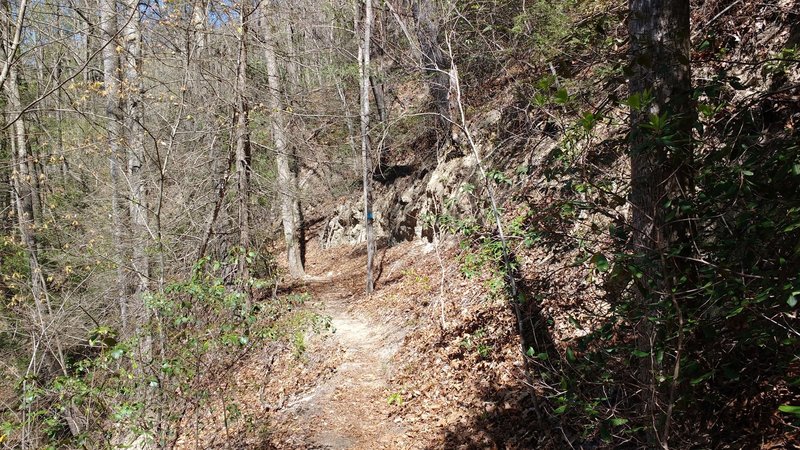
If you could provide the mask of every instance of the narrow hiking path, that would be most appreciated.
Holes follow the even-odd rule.
[[[347,297],[333,296],[321,300],[320,312],[331,318],[332,332],[328,340],[343,353],[341,361],[333,370],[333,375],[309,391],[296,394],[289,399],[273,420],[287,425],[294,430],[293,435],[287,437],[285,443],[296,448],[343,449],[373,449],[389,446],[402,436],[402,429],[392,422],[385,413],[387,406],[386,391],[391,358],[397,350],[402,338],[386,324],[371,320],[347,303]]]
[[[324,277],[312,277],[313,281],[306,286],[314,300],[313,307],[316,312],[330,319],[331,330],[319,339],[311,339],[306,352],[310,354],[339,354],[338,358],[322,359],[321,364],[335,362],[328,376],[317,380],[316,384],[298,392],[289,395],[282,407],[274,411],[270,421],[283,430],[279,439],[271,441],[275,446],[291,448],[328,449],[356,449],[405,448],[403,428],[389,417],[388,387],[392,369],[391,360],[400,348],[407,330],[390,317],[377,315],[369,309],[369,299],[360,293],[363,288],[358,278],[352,277],[353,272],[330,260],[335,271],[328,271]]]
[[[174,448],[181,450],[210,448],[249,449],[398,449],[417,448],[397,413],[407,396],[393,404],[389,400],[396,386],[394,377],[403,366],[398,361],[406,339],[418,325],[417,317],[407,308],[394,307],[386,303],[387,286],[397,286],[407,266],[420,256],[421,245],[408,243],[388,252],[389,257],[381,258],[379,268],[383,290],[372,297],[364,295],[364,275],[362,249],[358,247],[343,247],[327,250],[314,247],[306,269],[309,276],[281,287],[279,296],[297,298],[285,304],[286,309],[273,325],[278,332],[277,338],[262,343],[228,371],[212,375],[206,380],[207,400],[183,415]],[[395,292],[390,300],[392,305],[401,297]]]

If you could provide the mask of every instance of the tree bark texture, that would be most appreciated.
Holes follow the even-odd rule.
[[[278,178],[277,190],[280,202],[280,210],[287,250],[288,266],[291,276],[296,277],[304,277],[304,269],[302,259],[299,227],[301,226],[299,214],[299,202],[297,196],[297,178],[290,164],[291,151],[286,138],[286,122],[283,115],[282,92],[275,49],[275,36],[269,14],[265,14],[264,27],[264,51],[267,73],[268,89],[268,103],[270,111],[270,124],[275,150],[275,156]]]
[[[236,167],[238,194],[238,206],[239,244],[242,250],[239,260],[239,276],[244,280],[249,279],[249,266],[247,262],[247,254],[251,248],[250,225],[251,158],[251,151],[249,131],[249,106],[246,95],[247,83],[247,50],[248,24],[250,12],[247,1],[241,1],[241,18],[238,50],[235,115]]]
[[[17,219],[21,237],[27,252],[30,273],[31,291],[37,311],[39,317],[44,317],[43,295],[44,289],[37,257],[36,227],[34,197],[38,195],[32,181],[35,176],[32,165],[27,143],[24,118],[20,116],[12,125],[11,130],[12,153],[14,158],[14,168],[12,177],[15,194]],[[8,120],[13,120],[21,112],[21,104],[18,85],[18,75],[16,67],[12,65],[7,79],[3,87],[6,95]]]
[[[360,89],[360,100],[361,104],[360,112],[362,143],[362,160],[363,164],[362,173],[363,177],[364,217],[367,252],[366,277],[366,292],[370,294],[373,290],[373,263],[375,248],[373,225],[372,196],[371,188],[372,171],[371,150],[369,133],[370,123],[370,49],[373,13],[371,0],[366,0],[364,10],[363,33],[363,42],[359,49]]]
[[[36,234],[39,227],[37,217],[42,211],[36,207],[39,203],[37,186],[34,182],[38,175],[28,143],[19,89],[19,76],[16,65],[10,65],[3,88],[6,98],[7,123],[14,120],[10,130],[12,162],[12,178],[13,195],[18,227],[28,261],[30,285],[35,310],[31,318],[45,344],[62,372],[66,375],[66,369],[63,349],[59,335],[53,328],[53,316],[46,285],[38,256],[39,251]],[[4,47],[3,51],[7,58],[11,49]]]
[[[126,0],[126,14],[127,20],[121,33],[125,44],[124,59],[124,85],[125,113],[124,118],[127,149],[127,174],[130,193],[129,210],[133,239],[131,243],[132,257],[132,267],[135,278],[132,288],[137,295],[148,290],[150,277],[149,260],[146,250],[150,241],[148,227],[147,200],[145,168],[147,167],[144,140],[142,92],[141,67],[141,40],[140,21],[141,17],[138,0]]]
[[[128,285],[125,270],[125,263],[127,259],[127,251],[123,241],[125,234],[125,215],[122,210],[121,199],[121,170],[122,158],[120,146],[121,135],[123,128],[123,115],[120,100],[119,57],[117,50],[117,41],[118,25],[117,18],[118,8],[115,0],[100,0],[100,27],[104,46],[102,50],[104,93],[106,102],[105,107],[111,190],[112,190],[111,211],[113,226],[113,234],[115,249],[114,262],[116,266],[117,276],[114,296],[119,305],[121,322],[123,331],[127,328],[128,320]]]
[[[648,318],[661,317],[682,277],[690,271],[684,255],[691,252],[692,220],[681,206],[687,205],[693,190],[693,164],[691,134],[694,118],[691,86],[689,0],[630,0],[629,30],[631,38],[630,56],[632,73],[629,84],[631,98],[639,98],[640,108],[633,106],[631,113],[631,169],[632,243],[643,276],[637,285],[643,314],[638,329],[640,350],[653,355],[662,346],[663,334]],[[643,392],[646,415],[657,423],[650,444],[667,448],[666,429],[659,430],[663,397],[658,381],[662,367],[654,358],[643,358],[640,378],[645,387]]]

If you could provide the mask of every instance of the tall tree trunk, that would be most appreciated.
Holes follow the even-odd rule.
[[[287,183],[289,197],[287,201],[291,202],[291,212],[294,225],[293,237],[296,241],[294,247],[299,254],[293,257],[296,261],[292,274],[296,277],[301,277],[305,275],[304,269],[305,257],[305,240],[303,219],[300,200],[298,145],[292,144],[285,140],[289,161],[289,169]],[[284,7],[287,13],[284,18],[286,35],[286,49],[287,55],[286,60],[287,82],[283,87],[287,105],[292,109],[296,105],[295,94],[305,88],[305,80],[300,75],[298,68],[298,56],[295,43],[295,32],[292,25],[295,16],[290,2],[285,2]],[[289,115],[288,120],[282,120],[290,131],[291,135],[296,136],[295,142],[306,142],[304,135],[304,130],[298,127],[296,122]],[[279,83],[275,85],[281,87],[277,75],[273,79]],[[283,115],[283,110],[276,110],[275,114]]]
[[[348,143],[352,153],[351,155],[353,159],[353,166],[357,168],[359,158],[357,145],[355,139],[356,134],[355,127],[351,114],[350,108],[345,95],[345,90],[340,80],[336,80],[336,86],[339,97],[342,103],[342,112],[345,118],[345,122],[348,130]]]
[[[25,228],[33,231],[36,225],[38,211],[36,207],[38,195],[36,191],[36,172],[32,156],[29,150],[27,139],[25,118],[19,115],[22,109],[18,83],[18,74],[16,65],[12,65],[9,71],[9,75],[4,86],[6,97],[9,121],[16,119],[11,126],[16,159],[16,169],[18,181],[18,195],[22,206],[20,212],[23,216],[19,218],[27,224]]]
[[[4,87],[7,103],[8,121],[17,118],[11,128],[12,148],[15,164],[14,189],[16,193],[16,209],[21,237],[28,252],[31,285],[32,293],[39,315],[43,317],[43,309],[42,296],[44,289],[41,282],[40,269],[36,255],[36,226],[34,202],[35,192],[33,181],[35,174],[32,170],[31,158],[26,138],[25,121],[23,117],[17,117],[21,110],[21,103],[18,86],[18,75],[16,65],[12,65]]]
[[[139,343],[140,376],[145,376],[145,367],[151,363],[153,358],[153,341],[152,334],[146,326],[152,321],[151,309],[145,304],[144,295],[150,288],[150,261],[147,250],[151,242],[148,220],[147,193],[146,175],[148,166],[144,144],[143,86],[141,76],[141,54],[142,40],[140,27],[141,17],[138,0],[125,0],[125,21],[121,34],[124,45],[124,80],[122,94],[124,101],[124,131],[127,150],[127,182],[129,189],[128,213],[130,220],[131,238],[129,242],[133,277],[129,279],[130,285],[129,289],[135,300],[136,315],[130,319],[141,339]],[[157,399],[155,404],[151,404],[151,389],[143,388],[140,395],[146,413],[152,417],[158,415],[153,408],[158,408]],[[139,448],[150,448],[141,437],[136,440],[144,444]]]
[[[66,192],[69,175],[69,165],[67,157],[64,151],[63,126],[63,115],[62,111],[63,101],[63,94],[62,89],[58,89],[56,93],[56,120],[57,124],[56,151],[60,164],[59,168],[62,182],[62,186]],[[63,68],[63,56],[59,56],[56,62],[54,73],[55,83],[58,84],[62,82]],[[56,32],[60,40],[64,40],[64,31],[62,25],[62,17],[59,10],[56,19]]]
[[[12,120],[11,132],[13,168],[16,173],[12,176],[17,220],[22,242],[27,254],[30,277],[30,286],[35,308],[35,322],[44,341],[62,372],[66,375],[65,359],[58,330],[53,330],[51,325],[52,311],[42,270],[38,260],[38,244],[36,236],[38,228],[36,217],[36,199],[37,195],[35,182],[36,174],[29,149],[18,84],[19,78],[16,65],[10,65],[8,76],[3,86],[6,96],[7,106],[7,123]]]
[[[369,131],[370,123],[370,103],[369,99],[370,87],[370,50],[373,13],[371,0],[365,0],[363,28],[363,41],[359,48],[360,98],[361,105],[360,111],[362,142],[362,165],[364,206],[365,214],[365,227],[367,250],[366,285],[366,292],[370,294],[373,290],[373,261],[375,249],[375,244],[373,228],[372,194],[371,189],[372,167]]]
[[[373,54],[370,61],[374,63],[377,56],[377,66],[370,75],[370,83],[377,114],[384,128],[388,127],[389,111],[386,105],[385,94],[386,88],[384,82],[385,76],[387,72],[385,66],[385,59],[386,31],[385,20],[386,16],[379,13],[377,18],[373,19],[373,26],[374,30],[372,39],[382,44],[374,47]],[[379,149],[379,155],[380,155],[383,149]]]
[[[688,0],[630,0],[631,74],[629,88],[631,96],[642,99],[642,108],[631,110],[631,172],[632,242],[644,276],[638,284],[642,315],[638,329],[640,350],[654,356],[664,344],[663,327],[654,325],[649,318],[658,317],[665,324],[673,319],[664,315],[664,311],[670,308],[680,314],[676,291],[680,290],[680,279],[693,271],[684,257],[691,253],[692,221],[684,211],[692,194],[694,177],[691,134],[694,117],[691,87],[690,48],[690,12]],[[653,358],[642,358],[641,380],[646,387],[643,392],[648,422],[656,424],[649,436],[650,444],[667,449],[672,399],[666,398],[658,381],[662,374],[662,366]]]
[[[374,52],[378,60],[377,68],[373,70],[376,74],[370,73],[369,80],[377,114],[380,121],[380,137],[376,154],[376,160],[374,164],[379,172],[384,165],[384,157],[387,146],[389,123],[389,111],[386,105],[385,94],[385,86],[383,80],[385,77],[386,71],[384,65],[385,60],[384,51],[381,45],[377,45]],[[381,26],[377,26],[375,31],[380,32],[386,29]],[[380,35],[376,33],[376,40],[380,43]],[[381,24],[381,20],[377,19],[375,23]],[[375,62],[374,57],[370,61]]]
[[[21,0],[16,10],[16,18],[13,18],[13,12],[8,0],[2,0],[2,7],[4,12],[3,23],[3,52],[4,60],[0,74],[0,87],[3,87],[10,75],[10,69],[19,62],[14,60],[17,54],[17,51],[22,41],[23,22],[27,11],[27,0]],[[12,27],[12,20],[16,21]]]
[[[287,249],[288,265],[290,273],[293,277],[303,277],[305,273],[302,258],[300,236],[300,225],[299,202],[297,196],[297,178],[291,166],[290,161],[291,152],[286,139],[284,114],[281,99],[281,86],[275,51],[275,41],[269,14],[264,14],[264,48],[269,90],[268,101],[271,112],[270,117],[270,122],[275,148],[275,154],[278,176],[278,184],[277,188],[280,199],[281,215]]]
[[[370,76],[370,83],[375,102],[376,109],[379,117],[382,123],[387,124],[388,122],[388,111],[385,102],[385,89],[384,84],[377,76]]]
[[[236,104],[235,108],[236,120],[235,124],[236,158],[236,168],[238,192],[238,208],[239,244],[243,251],[239,258],[239,276],[246,281],[249,277],[248,253],[251,247],[250,228],[250,189],[251,167],[251,152],[249,132],[249,105],[246,98],[247,80],[247,47],[249,12],[247,0],[242,0],[241,5],[241,19],[238,46],[236,95]]]
[[[84,21],[85,28],[82,34],[84,38],[83,57],[86,63],[83,71],[83,81],[89,84],[92,80],[92,71],[94,68],[91,63],[93,51],[93,40],[95,29],[95,24],[88,15],[92,12],[91,16],[95,21],[97,18],[97,9],[90,7],[89,0],[84,1],[85,8],[79,8],[76,4],[75,10]],[[101,4],[100,9],[102,10],[103,6]]]
[[[125,44],[124,61],[124,87],[125,111],[124,118],[127,149],[127,174],[130,191],[129,212],[133,239],[131,243],[132,255],[132,266],[135,278],[132,290],[139,296],[148,289],[150,276],[149,261],[146,250],[150,240],[148,228],[146,180],[145,168],[147,167],[144,140],[142,92],[142,83],[140,74],[141,52],[140,12],[138,0],[126,0],[126,15],[127,19],[122,31],[122,38]]]
[[[127,252],[123,240],[125,233],[125,216],[122,210],[120,189],[121,181],[120,165],[122,160],[120,152],[120,143],[122,128],[122,111],[120,103],[120,94],[118,73],[119,69],[119,58],[116,47],[118,29],[117,16],[117,5],[116,0],[100,0],[100,26],[104,47],[102,51],[106,122],[111,187],[112,191],[111,210],[113,225],[113,237],[115,249],[114,261],[116,265],[117,275],[115,291],[115,296],[120,308],[120,317],[123,330],[127,330],[128,320],[128,286],[125,268]]]

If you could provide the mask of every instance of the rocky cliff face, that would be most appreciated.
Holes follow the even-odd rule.
[[[374,224],[376,236],[387,240],[392,243],[424,238],[429,240],[433,239],[435,231],[432,226],[433,218],[437,215],[445,212],[456,217],[463,217],[476,213],[476,206],[467,195],[463,195],[470,187],[478,182],[476,158],[472,155],[454,158],[436,166],[433,170],[421,169],[384,183],[375,182]],[[338,205],[326,220],[325,226],[320,230],[320,242],[324,249],[339,245],[363,242],[365,238],[363,199],[359,197],[350,197]]]

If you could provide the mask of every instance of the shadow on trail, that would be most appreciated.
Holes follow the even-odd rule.
[[[517,292],[507,292],[517,302],[507,304],[518,323],[513,334],[519,340],[520,352],[517,358],[526,360],[527,381],[522,374],[518,374],[518,381],[511,386],[506,385],[501,387],[490,385],[480,390],[482,408],[444,430],[444,448],[438,444],[425,447],[431,450],[435,448],[458,449],[512,448],[523,449],[548,448],[595,448],[589,443],[581,443],[563,426],[560,414],[553,413],[554,406],[531,386],[541,383],[558,383],[558,375],[562,373],[564,364],[550,328],[551,321],[546,317],[537,301],[535,294],[546,288],[547,280],[527,280],[517,273],[512,273]]]
[[[443,448],[439,443],[426,446],[427,450],[442,449],[481,449],[504,448],[537,448],[540,432],[535,425],[537,421],[532,400],[526,387],[520,384],[517,389],[502,389],[498,390],[487,388],[482,394],[483,401],[486,406],[483,411],[476,411],[474,416],[463,420],[459,424],[451,426],[445,430]]]

